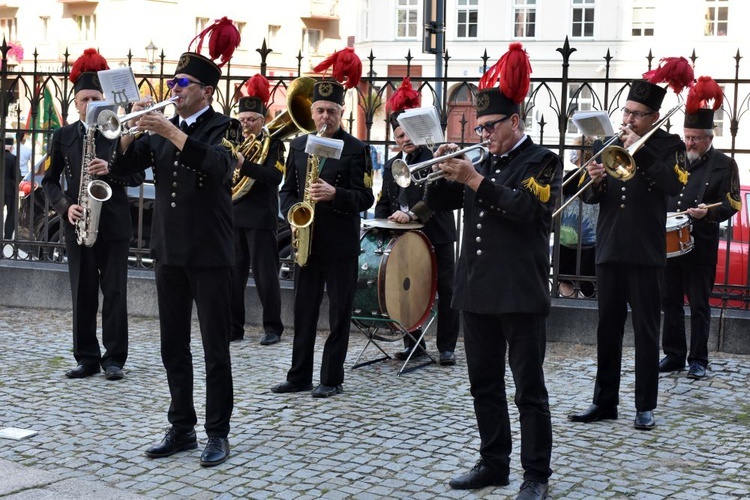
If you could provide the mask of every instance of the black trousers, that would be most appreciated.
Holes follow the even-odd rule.
[[[436,345],[439,352],[454,352],[459,335],[460,321],[460,312],[450,306],[452,300],[453,292],[455,257],[454,242],[434,245],[437,268],[437,322]],[[404,336],[404,345],[411,348],[413,343],[409,337]],[[421,333],[421,329],[411,334],[417,339]]]
[[[294,334],[292,364],[287,376],[289,382],[299,385],[312,384],[314,351],[320,307],[325,289],[328,295],[330,333],[324,346],[319,383],[330,386],[334,386],[344,383],[344,364],[347,353],[354,296],[358,274],[358,256],[325,261],[311,254],[306,267],[295,267]]]
[[[231,338],[242,337],[244,333],[244,327],[246,319],[245,302],[245,293],[250,269],[252,269],[253,277],[262,308],[262,319],[264,331],[281,335],[283,331],[283,325],[281,321],[281,301],[280,286],[278,274],[279,260],[276,231],[271,230],[234,227],[234,241],[236,261],[233,272],[232,281],[231,320]]]
[[[464,336],[468,370],[476,417],[481,441],[480,454],[490,467],[503,474],[508,474],[512,444],[505,383],[505,362],[507,349],[508,362],[515,384],[515,403],[519,411],[521,434],[520,456],[525,480],[546,482],[551,474],[550,463],[552,444],[552,432],[547,390],[545,385],[543,367],[546,348],[546,317],[540,315],[524,314],[487,315],[464,312]]]
[[[597,371],[593,402],[598,405],[610,407],[618,405],[622,358],[622,347],[628,303],[631,307],[635,349],[635,406],[637,411],[646,411],[656,409],[658,392],[659,330],[661,316],[659,286],[660,267],[623,264],[599,264],[597,269],[598,311],[599,317],[597,331]]]
[[[12,195],[6,194],[4,196],[4,207],[7,207],[7,212],[4,224],[4,239],[8,240],[12,239],[13,233],[14,232],[16,215],[18,211],[18,195],[15,189]],[[2,214],[2,210],[0,210],[0,217]]]
[[[668,259],[662,290],[662,309],[664,313],[664,320],[662,332],[662,346],[665,355],[683,361],[687,358],[689,363],[698,362],[705,367],[708,363],[708,342],[710,327],[711,312],[709,300],[715,277],[715,265],[704,265],[697,263],[686,254]],[[686,337],[684,303],[684,296],[688,298],[690,309],[690,348],[688,353]]]
[[[73,350],[76,361],[80,364],[99,364],[103,367],[112,365],[122,368],[126,361],[128,353],[127,280],[127,263],[129,248],[129,240],[98,240],[92,247],[78,246],[73,229],[66,231],[66,244],[73,311]],[[102,342],[106,352],[102,356],[97,336],[97,321],[100,288],[103,296],[102,309]]]
[[[192,310],[193,300],[196,304],[206,368],[206,403],[205,432],[210,437],[227,437],[230,429],[230,419],[233,408],[233,385],[229,345],[231,266],[203,268],[168,266],[156,261],[155,270],[161,337],[161,356],[167,375],[171,397],[168,419],[174,428],[184,432],[193,429],[197,422],[193,399],[193,366],[190,346]]]

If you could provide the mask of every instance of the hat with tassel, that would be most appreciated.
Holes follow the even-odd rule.
[[[685,110],[684,127],[687,128],[708,130],[713,129],[714,125],[713,120],[714,112],[723,106],[723,94],[722,90],[716,82],[709,76],[701,76],[690,90],[686,99]]]
[[[480,80],[476,104],[476,117],[493,114],[512,115],[521,113],[521,104],[526,97],[530,86],[530,75],[532,71],[528,55],[520,43],[511,43],[507,52],[491,67],[486,71]],[[499,81],[499,87],[495,86]]]
[[[391,96],[387,102],[387,106],[391,113],[389,117],[389,123],[394,130],[401,125],[396,118],[406,110],[420,107],[421,100],[421,96],[413,87],[409,77],[404,77],[400,86]]]
[[[102,88],[98,76],[97,72],[103,70],[108,70],[109,66],[105,58],[94,48],[87,48],[84,52],[73,64],[70,72],[69,79],[74,86],[75,93],[84,90],[94,90],[102,92]]]
[[[631,84],[627,99],[640,103],[655,111],[659,110],[666,94],[666,89],[656,84],[666,83],[676,94],[680,94],[685,87],[692,87],[694,79],[693,69],[689,62],[683,57],[668,57],[660,60],[659,67],[643,74],[643,80],[635,80]]]
[[[269,84],[268,80],[262,74],[256,74],[247,81],[245,85],[245,89],[248,95],[243,97],[239,100],[239,112],[254,112],[265,116],[267,112],[267,103],[270,97]]]
[[[230,19],[223,17],[197,35],[189,44],[188,51],[182,54],[175,70],[175,74],[183,73],[196,77],[201,83],[215,88],[221,76],[221,69],[231,58],[235,50],[241,42],[241,35]],[[201,55],[204,39],[210,35],[208,46],[210,58]],[[191,47],[198,40],[196,51],[191,51]],[[219,63],[213,62],[217,59],[221,59]]]
[[[330,68],[332,78],[324,78],[314,84],[312,101],[324,100],[334,102],[343,106],[346,90],[356,87],[360,81],[362,73],[362,62],[350,46],[340,51],[336,51],[325,59],[319,64],[313,68],[313,72],[324,72],[324,75]]]

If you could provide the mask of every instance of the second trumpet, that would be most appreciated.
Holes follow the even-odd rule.
[[[105,110],[100,113],[97,119],[97,125],[98,129],[103,135],[109,139],[114,139],[122,135],[122,126],[127,122],[140,117],[150,112],[159,110],[179,100],[178,95],[173,97],[142,110],[133,112],[120,117],[114,112],[109,110]]]
[[[425,183],[431,183],[446,176],[441,170],[433,170],[433,166],[438,164],[448,159],[457,157],[465,154],[470,151],[479,150],[479,157],[472,162],[475,165],[481,163],[488,153],[487,145],[491,142],[487,140],[477,144],[437,157],[416,164],[408,165],[403,159],[396,159],[392,165],[392,173],[394,180],[400,187],[405,188],[412,184],[419,185]]]

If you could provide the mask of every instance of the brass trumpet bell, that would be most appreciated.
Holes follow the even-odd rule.
[[[627,149],[613,145],[604,149],[601,154],[601,161],[608,175],[614,178],[624,181],[630,180],[636,174],[636,163],[632,155]]]

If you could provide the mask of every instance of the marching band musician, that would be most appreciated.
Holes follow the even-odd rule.
[[[324,79],[316,82],[313,89],[312,118],[319,133],[324,128],[323,137],[343,140],[343,149],[340,159],[322,158],[319,163],[318,181],[307,187],[308,155],[305,150],[308,135],[299,137],[291,142],[286,167],[286,177],[280,192],[282,213],[286,214],[294,204],[304,199],[306,194],[315,202],[314,219],[311,224],[311,250],[306,266],[295,266],[294,335],[292,361],[286,381],[271,388],[273,393],[284,393],[310,391],[312,386],[314,351],[318,318],[325,286],[329,299],[329,316],[330,332],[324,346],[320,375],[320,383],[312,392],[312,397],[327,398],[343,392],[344,366],[348,345],[355,288],[358,276],[358,258],[360,250],[360,213],[373,205],[371,156],[368,146],[343,130],[341,126],[346,89],[356,87],[361,77],[361,63],[352,48],[346,48],[327,58],[313,70],[319,73],[334,65],[333,74],[346,81],[346,88],[336,79]]]
[[[137,123],[138,130],[151,131],[154,135],[142,134],[136,139],[123,134],[113,167],[123,171],[141,171],[149,167],[153,168],[156,191],[152,230],[151,248],[155,261],[155,273],[159,313],[162,361],[166,370],[171,396],[168,418],[171,426],[161,442],[147,449],[146,455],[153,458],[170,456],[178,452],[197,448],[195,427],[197,418],[193,402],[193,370],[190,346],[193,300],[197,308],[206,367],[205,432],[209,437],[199,463],[205,467],[218,465],[228,458],[230,451],[228,436],[233,405],[233,384],[229,349],[231,276],[234,259],[231,191],[230,180],[236,161],[229,147],[239,141],[241,132],[239,123],[213,110],[210,103],[221,75],[221,66],[199,53],[189,51],[182,54],[168,86],[176,98],[176,116],[169,119],[161,113],[151,112],[144,114]],[[222,55],[221,65],[228,61],[241,38],[231,21],[224,17],[198,35],[200,48],[204,37],[210,33],[216,50],[211,50],[212,59]],[[145,100],[134,105],[134,112],[147,107]]]
[[[401,223],[416,221],[424,224],[423,231],[433,245],[437,262],[437,271],[438,305],[436,343],[439,353],[439,365],[456,365],[454,352],[459,333],[459,312],[450,306],[453,294],[456,230],[455,218],[452,211],[432,211],[424,201],[425,185],[412,183],[405,189],[396,184],[392,174],[392,164],[397,159],[403,159],[408,164],[419,163],[433,158],[433,154],[427,147],[414,145],[399,124],[397,118],[404,110],[419,107],[420,103],[420,94],[414,90],[407,76],[399,88],[389,99],[389,106],[392,112],[389,119],[395,141],[400,150],[399,154],[389,160],[384,167],[383,186],[375,207],[375,218],[385,218]],[[404,351],[396,353],[396,358],[406,360],[415,346],[410,337],[404,336]],[[423,340],[419,348],[415,351],[411,359],[424,356],[426,347]],[[421,331],[413,332],[414,338],[419,338]]]
[[[449,481],[453,489],[475,489],[493,485],[508,485],[512,443],[505,385],[505,362],[506,352],[516,388],[515,400],[520,416],[521,438],[520,453],[524,476],[517,499],[541,499],[547,496],[552,444],[551,419],[543,369],[546,345],[546,319],[550,311],[549,276],[549,239],[552,222],[551,215],[560,191],[562,166],[559,156],[537,145],[525,133],[520,107],[529,89],[530,62],[520,43],[513,43],[497,64],[484,73],[477,98],[477,133],[490,142],[488,153],[477,169],[465,156],[448,159],[438,166],[452,183],[440,181],[428,190],[428,202],[434,210],[464,207],[464,233],[456,274],[452,306],[462,312],[467,366],[480,438],[480,459],[471,471]],[[442,145],[435,156],[443,156],[453,145]],[[499,69],[500,87],[495,87]]]
[[[128,355],[127,284],[127,266],[132,227],[126,185],[137,186],[145,179],[141,172],[121,177],[110,173],[109,162],[114,149],[114,142],[95,131],[94,137],[96,156],[87,164],[88,172],[107,183],[112,189],[111,198],[102,203],[96,241],[89,247],[77,243],[75,226],[85,211],[79,203],[82,169],[84,165],[83,151],[87,128],[85,118],[89,103],[105,100],[96,71],[109,69],[106,59],[90,47],[72,65],[69,78],[74,86],[74,102],[80,118],[79,122],[66,125],[53,133],[49,149],[50,163],[42,181],[45,195],[62,219],[71,288],[73,315],[73,353],[78,365],[64,374],[69,378],[84,378],[100,372],[100,365],[109,381],[122,379],[124,375],[122,370]],[[103,295],[102,318],[102,341],[105,351],[102,356],[96,333],[100,288]],[[63,191],[62,182],[63,174],[66,186]]]
[[[668,133],[658,127],[659,110],[667,91],[656,83],[668,82],[677,94],[693,81],[692,69],[684,58],[664,58],[659,68],[643,75],[645,79],[632,81],[623,112],[623,124],[617,144],[627,149],[648,133],[653,135],[633,154],[635,173],[630,180],[621,180],[606,174],[603,164],[595,162],[586,167],[593,184],[582,194],[583,202],[600,204],[596,240],[596,271],[598,296],[597,371],[592,404],[583,412],[567,416],[573,423],[617,419],[624,330],[628,303],[631,307],[635,347],[635,409],[634,429],[647,430],[655,427],[653,411],[657,407],[658,384],[660,306],[659,275],[666,264],[666,210],[668,197],[679,193],[687,176],[684,167],[685,149],[678,135]]]
[[[668,259],[662,291],[662,308],[664,315],[662,346],[665,356],[659,363],[659,372],[679,371],[684,369],[686,357],[689,364],[688,378],[700,379],[705,376],[708,363],[708,342],[711,313],[709,299],[715,278],[719,237],[719,224],[733,216],[741,207],[738,167],[734,159],[712,147],[714,111],[720,108],[723,100],[722,90],[711,77],[701,77],[688,94],[684,124],[684,136],[689,174],[687,184],[679,195],[669,198],[668,208],[670,212],[686,212],[691,217],[694,246],[689,252]],[[684,301],[686,295],[690,306],[690,349],[687,348],[685,326]],[[708,209],[705,205],[719,203],[719,206]],[[706,106],[709,101],[713,101],[712,109]]]
[[[231,311],[232,319],[230,340],[241,340],[244,336],[245,312],[245,293],[250,267],[263,311],[262,321],[264,332],[260,345],[270,345],[279,342],[283,329],[281,318],[281,298],[278,272],[279,260],[277,237],[277,219],[279,210],[278,187],[283,178],[284,160],[284,146],[281,140],[274,138],[270,143],[267,156],[261,164],[251,158],[239,157],[240,174],[254,181],[249,191],[233,203],[235,262],[233,273]],[[253,135],[260,145],[266,137],[264,127],[267,110],[266,106],[269,96],[269,82],[264,76],[257,74],[248,80],[246,87],[249,95],[240,99],[238,118],[243,128],[244,140]]]

